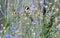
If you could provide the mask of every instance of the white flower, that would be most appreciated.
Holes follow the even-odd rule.
[[[57,2],[57,0],[54,1]]]
[[[35,37],[35,33],[36,32],[32,33]]]

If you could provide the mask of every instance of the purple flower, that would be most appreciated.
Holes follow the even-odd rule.
[[[34,12],[36,6],[34,4],[33,6],[32,4],[31,11]]]
[[[42,8],[46,6],[46,4],[42,3],[40,5]]]
[[[12,38],[12,35],[11,34],[7,34],[6,37],[7,38]]]
[[[15,31],[19,29],[16,27],[11,27],[10,30]]]
[[[22,38],[22,36],[16,36],[16,38]]]
[[[36,30],[36,33],[37,35],[41,35],[41,31],[40,30]]]
[[[56,28],[55,31],[60,31],[60,28]]]
[[[42,22],[37,21],[39,22],[32,22],[32,24],[34,24],[38,25]]]

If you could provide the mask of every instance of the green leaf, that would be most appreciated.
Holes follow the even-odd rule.
[[[9,26],[11,26],[11,22],[12,21],[8,20],[5,25],[6,30]]]

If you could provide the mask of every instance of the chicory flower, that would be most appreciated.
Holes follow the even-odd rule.
[[[15,31],[19,29],[16,27],[11,27],[10,30]]]
[[[16,36],[16,38],[22,38],[22,36]]]
[[[7,38],[12,38],[12,35],[11,34],[7,34],[6,37]]]

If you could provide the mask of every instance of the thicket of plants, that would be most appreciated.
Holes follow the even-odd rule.
[[[60,0],[0,0],[0,26],[1,28],[0,33],[0,37],[3,38],[60,38]]]

